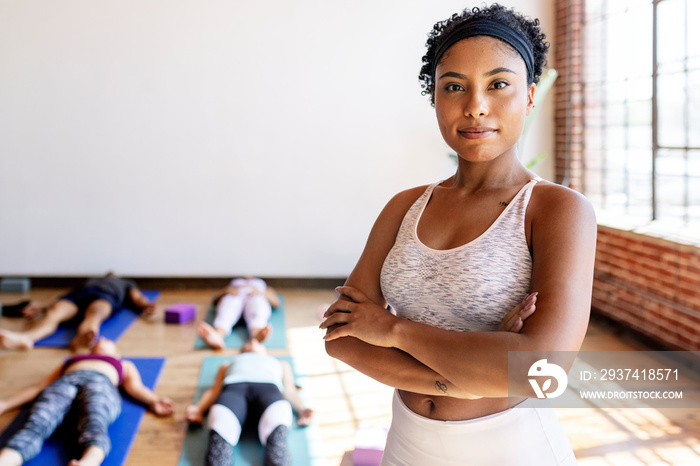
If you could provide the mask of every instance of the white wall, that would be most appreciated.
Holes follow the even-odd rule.
[[[427,33],[435,22],[464,7],[463,0],[363,0],[335,2],[324,0],[98,0],[0,0],[0,275],[89,275],[112,270],[130,276],[224,276],[244,274],[297,277],[345,276],[352,269],[375,217],[388,199],[400,190],[449,176],[450,164],[427,98],[421,96],[417,78]],[[552,152],[551,108],[544,108],[526,144],[525,153]],[[511,3],[529,15],[541,18],[551,36],[554,31],[554,0],[519,0]]]

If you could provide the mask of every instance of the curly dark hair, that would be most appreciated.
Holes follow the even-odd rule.
[[[534,78],[527,84],[538,83],[544,67],[547,63],[546,57],[549,47],[549,43],[545,41],[546,37],[539,27],[540,23],[538,19],[528,19],[513,9],[509,9],[495,2],[492,6],[475,7],[471,9],[466,9],[460,14],[455,13],[450,18],[436,23],[429,35],[426,43],[427,51],[422,60],[423,64],[419,76],[423,90],[421,93],[430,95],[432,105],[434,106],[435,79],[434,72],[436,51],[453,30],[466,20],[486,18],[497,21],[509,26],[521,34],[532,46],[534,57]]]

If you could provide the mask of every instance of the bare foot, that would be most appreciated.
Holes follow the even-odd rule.
[[[19,466],[23,464],[23,459],[20,453],[13,449],[5,447],[5,448],[0,449],[0,465],[6,466]]]
[[[0,329],[0,348],[18,350],[28,350],[33,348],[34,342],[28,337],[20,333],[14,332],[8,330]]]
[[[211,347],[215,349],[225,349],[225,343],[223,337],[214,327],[203,321],[198,324],[198,333],[201,338]]]
[[[267,326],[263,328],[253,332],[252,338],[262,343],[264,341],[271,335],[272,331],[271,323],[267,325]]]
[[[74,351],[80,348],[90,348],[95,341],[98,335],[96,331],[92,330],[82,331],[79,330],[78,334],[74,337],[69,345],[70,350]]]
[[[75,459],[71,460],[68,466],[99,466],[105,458],[105,454],[103,450],[99,447],[95,446],[89,446],[85,451],[82,456],[79,460]]]

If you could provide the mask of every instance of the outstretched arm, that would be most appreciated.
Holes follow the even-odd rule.
[[[168,398],[158,396],[150,389],[143,384],[142,379],[138,370],[132,362],[127,360],[122,360],[123,374],[123,381],[122,386],[125,392],[133,398],[146,406],[158,416],[170,416],[174,411],[174,403]]]
[[[230,364],[222,364],[219,368],[213,385],[202,394],[197,403],[189,406],[186,411],[186,418],[188,422],[195,424],[202,424],[204,414],[214,403],[220,394],[227,369]]]
[[[4,400],[0,400],[0,414],[7,412],[20,407],[36,398],[42,390],[59,378],[62,372],[62,366],[57,369],[38,385],[26,388]]]
[[[274,288],[268,286],[265,291],[264,294],[265,297],[268,301],[273,309],[277,309],[280,305],[280,301],[279,296],[277,292]]]
[[[313,416],[313,410],[309,409],[304,403],[299,394],[298,389],[295,383],[292,369],[289,363],[282,361],[283,373],[283,381],[285,390],[284,395],[298,415],[298,419],[297,423],[301,426],[305,426],[311,423]]]

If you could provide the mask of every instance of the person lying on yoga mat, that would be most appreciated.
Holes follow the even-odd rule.
[[[203,321],[198,325],[198,332],[201,338],[211,347],[217,349],[225,349],[224,341],[238,321],[243,317],[250,337],[262,342],[269,336],[271,329],[269,322],[272,309],[279,307],[280,301],[277,292],[260,278],[247,277],[233,279],[228,286],[218,292],[214,299],[216,307],[213,326]]]
[[[101,464],[110,450],[111,444],[107,430],[121,412],[120,387],[128,395],[146,406],[158,416],[168,416],[174,413],[174,403],[169,399],[158,396],[143,384],[139,371],[131,361],[121,359],[115,344],[110,340],[101,337],[91,349],[90,353],[77,355],[70,358],[41,384],[27,389],[5,400],[0,400],[0,414],[18,407],[33,400],[27,420],[0,451],[0,466],[18,466],[28,461],[40,452],[44,442],[58,427],[73,405],[77,409],[78,423],[78,443],[83,456],[70,462],[70,466],[91,466]]]
[[[61,296],[45,307],[45,312],[24,332],[15,332],[0,328],[0,348],[11,349],[31,349],[36,342],[54,333],[61,323],[75,319],[79,322],[76,335],[69,345],[72,350],[82,347],[88,348],[99,335],[100,326],[114,311],[126,306],[146,314],[152,313],[156,307],[141,292],[134,282],[110,273],[103,277],[90,278],[80,286]],[[28,318],[41,313],[44,307],[29,303],[22,313]]]
[[[287,432],[292,423],[292,408],[298,413],[297,425],[304,426],[309,425],[313,417],[313,411],[305,406],[298,393],[291,367],[288,363],[268,355],[265,346],[252,337],[243,347],[240,354],[232,357],[231,362],[221,365],[211,388],[204,392],[198,402],[188,407],[186,413],[187,422],[202,425],[204,413],[209,410],[208,422],[210,430],[205,465],[210,466],[229,466],[233,463],[234,447],[238,442],[243,426],[247,422],[258,425],[258,436],[265,449],[264,464],[272,466],[289,466],[290,457],[287,441]]]

